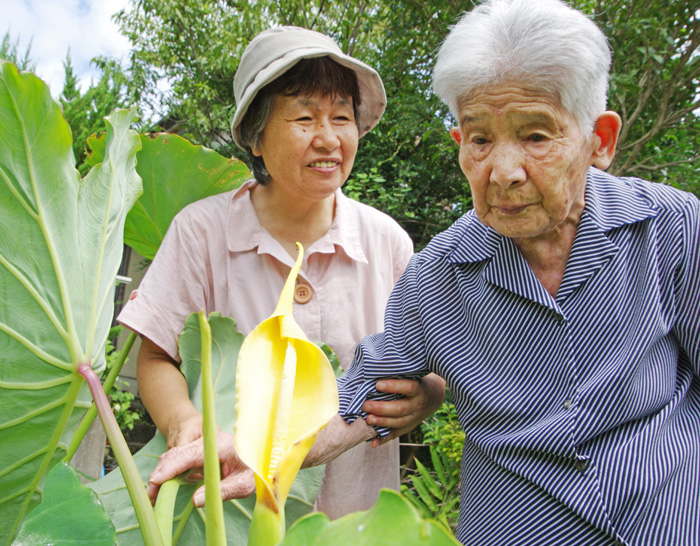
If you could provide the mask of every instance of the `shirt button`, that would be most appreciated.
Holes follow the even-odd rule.
[[[569,409],[571,408],[572,404],[572,400],[570,399],[566,399],[563,404],[564,409],[568,410]]]
[[[295,288],[294,299],[297,303],[301,304],[305,304],[311,300],[313,294],[312,290],[310,286],[304,283],[298,283]]]
[[[587,460],[577,460],[575,463],[575,467],[579,472],[584,473],[587,469],[589,465],[589,461]]]

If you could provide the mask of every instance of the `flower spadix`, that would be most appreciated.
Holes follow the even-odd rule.
[[[331,365],[322,350],[308,339],[294,319],[292,313],[295,284],[303,259],[303,247],[297,242],[299,255],[287,279],[274,313],[248,334],[239,352],[236,380],[236,421],[234,427],[234,443],[239,456],[255,473],[257,499],[249,536],[249,545],[264,546],[277,544],[284,536],[284,504],[302,463],[320,431],[338,411],[338,397],[335,377]]]

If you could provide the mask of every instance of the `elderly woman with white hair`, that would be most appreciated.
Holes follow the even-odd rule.
[[[618,114],[605,110],[610,54],[605,36],[588,17],[557,0],[488,0],[464,15],[442,44],[434,70],[434,89],[450,107],[460,125],[450,132],[459,146],[459,162],[471,188],[474,208],[412,258],[389,299],[384,333],[364,339],[351,369],[340,381],[341,411],[348,422],[360,421],[364,400],[375,395],[374,381],[385,376],[420,376],[433,371],[448,381],[466,438],[462,458],[459,539],[469,545],[700,545],[700,203],[695,196],[664,185],[604,173],[612,160],[621,123]],[[332,453],[330,441],[313,456]]]
[[[282,27],[264,31],[248,44],[233,81],[237,108],[232,124],[233,139],[246,153],[255,178],[237,190],[204,199],[185,208],[174,220],[152,265],[118,318],[120,322],[143,336],[137,364],[139,390],[145,406],[170,447],[151,476],[148,489],[153,501],[163,481],[202,463],[202,417],[189,400],[187,384],[179,370],[178,337],[189,314],[203,309],[235,318],[239,332],[246,334],[274,312],[277,299],[297,255],[296,242],[301,242],[306,250],[294,297],[294,317],[310,340],[327,343],[336,353],[343,367],[349,367],[357,343],[366,335],[381,330],[385,304],[391,290],[412,254],[412,242],[403,229],[387,215],[345,197],[340,189],[351,173],[359,141],[379,120],[387,103],[381,78],[371,67],[343,53],[331,38],[314,31],[295,27]],[[359,445],[326,467],[316,507],[333,518],[372,506],[381,487],[399,489],[399,458],[398,441]],[[394,437],[417,424],[441,404],[444,394],[444,380],[435,375],[422,382],[404,379],[383,381],[386,392],[404,395],[400,401],[373,402],[365,408],[374,414],[370,421],[394,427]],[[251,471],[236,458],[231,435],[221,434],[220,453],[223,463],[222,495],[227,498],[248,496],[254,489]],[[196,506],[205,504],[202,487],[193,495]],[[238,480],[236,470],[245,473],[249,479]]]

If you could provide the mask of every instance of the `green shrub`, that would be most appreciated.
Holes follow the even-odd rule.
[[[401,485],[401,492],[418,510],[422,517],[435,519],[454,532],[458,522],[460,490],[460,472],[462,449],[464,441],[464,434],[458,421],[454,404],[448,401],[432,416],[421,425],[423,444],[429,448],[430,462],[423,463],[418,458],[414,459],[416,469],[410,471],[407,480]]]
[[[118,377],[107,394],[110,400],[112,409],[120,429],[124,432],[128,430],[133,430],[134,426],[143,420],[143,409],[139,408],[135,409],[132,406],[135,396],[132,392],[126,389],[130,384]],[[111,340],[114,338],[110,335],[110,339],[106,344],[106,366],[103,379],[109,374],[119,356]],[[124,327],[119,326],[112,329],[109,334],[115,334]]]

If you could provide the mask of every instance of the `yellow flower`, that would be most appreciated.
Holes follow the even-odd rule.
[[[295,282],[303,260],[303,247],[298,242],[299,256],[288,277],[273,315],[257,326],[246,338],[239,353],[236,381],[236,419],[234,427],[234,441],[239,456],[255,473],[257,499],[248,542],[250,546],[272,546],[281,541],[285,530],[284,505],[290,489],[302,463],[320,431],[338,411],[338,396],[334,372],[324,352],[308,339],[294,319],[292,313]]]

